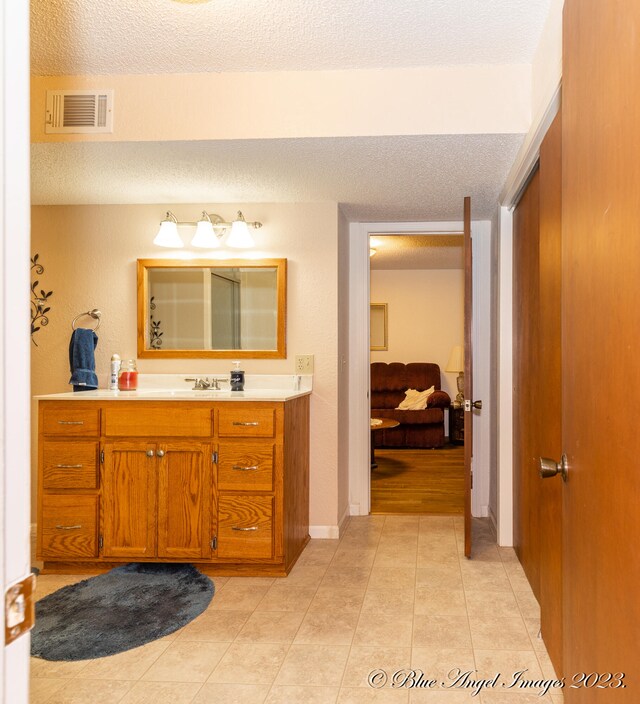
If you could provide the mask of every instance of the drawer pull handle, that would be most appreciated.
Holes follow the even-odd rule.
[[[259,425],[259,422],[255,421],[251,422],[247,422],[235,421],[232,424],[235,426],[254,427]]]
[[[232,530],[237,531],[256,531],[258,530],[258,526],[244,527],[234,526],[233,525]]]
[[[61,530],[77,530],[82,528],[82,527],[81,523],[77,525],[66,526],[60,525],[55,525],[56,529]]]
[[[233,470],[242,471],[254,471],[259,469],[259,465],[247,466],[243,466],[235,465],[231,467]]]
[[[58,424],[67,425],[84,425],[84,421],[70,421],[60,420],[59,419]]]
[[[81,464],[58,464],[57,463],[56,468],[66,468],[64,469],[71,468],[81,468],[84,466]]]

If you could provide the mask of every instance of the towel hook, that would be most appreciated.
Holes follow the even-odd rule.
[[[97,324],[93,330],[97,331],[100,326],[101,318],[101,311],[97,309],[93,309],[86,312],[81,313],[74,318],[72,322],[72,329],[75,330],[77,321],[82,317],[87,316],[97,320]]]

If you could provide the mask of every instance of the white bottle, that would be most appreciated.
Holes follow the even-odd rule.
[[[110,390],[118,390],[118,376],[121,364],[121,360],[119,354],[113,354],[111,359],[110,370],[110,374],[108,388]]]

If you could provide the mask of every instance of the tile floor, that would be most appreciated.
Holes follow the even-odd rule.
[[[509,683],[513,673],[526,668],[528,680],[556,678],[542,641],[538,638],[539,608],[513,550],[496,547],[488,522],[476,521],[474,560],[462,557],[462,519],[458,517],[413,516],[371,516],[352,518],[341,541],[312,540],[288,578],[215,578],[216,594],[207,612],[175,634],[142,647],[109,658],[61,664],[32,658],[31,704],[349,704],[368,702],[398,704],[478,702],[484,704],[562,703],[561,689],[538,697],[539,690],[485,689],[478,697],[460,684],[444,689],[452,669],[471,670],[475,679],[492,677],[498,672]],[[413,687],[369,686],[367,679],[372,670],[388,673],[422,671],[424,680],[437,678],[437,688]],[[38,590],[41,597],[80,577],[40,576]]]

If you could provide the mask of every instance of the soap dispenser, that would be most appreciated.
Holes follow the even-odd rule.
[[[244,391],[244,371],[240,369],[240,361],[234,361],[233,364],[235,369],[230,372],[230,383],[231,391]]]

